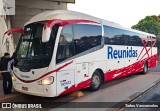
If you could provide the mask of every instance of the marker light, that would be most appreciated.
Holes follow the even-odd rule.
[[[37,82],[38,85],[49,85],[53,83],[54,81],[54,77],[50,76],[52,77],[48,77],[44,79]]]

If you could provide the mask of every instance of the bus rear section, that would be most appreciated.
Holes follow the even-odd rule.
[[[147,73],[148,69],[156,67],[157,61],[157,51],[156,40],[156,36],[149,34],[133,30],[125,30],[121,28],[117,28],[108,26],[104,26],[104,32],[105,32],[104,36],[107,55],[107,70],[105,75],[105,80],[110,80],[118,78],[139,72],[144,73],[144,74]]]

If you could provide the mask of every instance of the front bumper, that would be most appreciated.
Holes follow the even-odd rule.
[[[31,85],[19,83],[13,83],[13,86],[16,91],[22,93],[30,95],[38,96],[47,97],[52,97],[56,96],[54,92],[54,89],[52,89],[46,86],[40,85],[41,86],[37,85],[33,85],[29,84]]]

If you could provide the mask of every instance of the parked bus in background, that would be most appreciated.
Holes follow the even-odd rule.
[[[84,14],[76,12],[63,10],[52,11],[44,12],[34,17],[27,22],[24,26],[23,32],[22,29],[12,29],[5,34],[9,34],[12,32],[21,32],[22,34],[18,45],[16,50],[16,54],[14,66],[13,71],[13,85],[15,90],[19,92],[28,94],[32,95],[48,97],[53,97],[61,95],[88,87],[92,91],[98,90],[103,82],[119,78],[140,72],[144,74],[147,73],[148,69],[151,68],[156,67],[157,61],[157,56],[156,37],[155,35],[139,31],[122,27],[122,26],[115,23]]]

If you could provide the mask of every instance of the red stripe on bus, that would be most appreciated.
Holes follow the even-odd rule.
[[[59,94],[59,96],[62,95],[72,92],[78,90],[85,88],[90,86],[91,79],[87,79],[87,80],[81,82],[76,85],[73,85],[66,90]]]
[[[64,26],[70,24],[83,23],[92,23],[99,24],[99,23],[94,21],[88,20],[82,20],[84,19],[80,20],[75,20],[77,19],[73,20],[61,20],[55,19],[53,20],[49,20],[45,23],[44,28],[45,30],[48,26],[48,28],[52,29],[52,27],[56,24],[61,25],[59,26]]]
[[[16,75],[14,74],[21,82],[28,83],[34,82],[43,78],[46,76],[47,76],[55,72],[59,72],[58,71],[72,63],[74,62],[72,61],[68,63],[67,63],[60,67],[56,69],[45,74],[36,79],[32,80],[24,80],[20,78]]]
[[[137,72],[141,72],[143,69],[143,67],[146,61],[148,62],[148,68],[152,68],[156,66],[156,64],[155,64],[157,60],[158,55],[156,54],[148,58],[146,58],[142,60],[136,62],[128,66],[122,68],[109,71],[105,72],[104,77],[105,81],[109,81],[115,79],[122,78],[120,77],[126,76],[137,73]]]
[[[133,74],[134,74],[143,70],[143,66],[146,61],[148,61],[148,68],[150,68],[155,67],[155,63],[157,59],[157,54],[156,54],[152,56],[143,60],[141,60],[132,64],[128,66],[123,68],[117,69],[110,71],[104,73],[105,81],[109,81],[111,80],[120,78],[126,76]],[[77,84],[78,85],[73,85],[59,94],[59,96],[62,95],[67,94],[67,93],[82,89],[90,86],[91,79],[92,78],[88,79]],[[117,75],[117,76],[114,75],[118,74]]]
[[[139,59],[139,58],[144,50],[146,51],[143,55],[140,60],[142,60],[145,56],[146,54],[149,58],[149,51],[152,50],[152,49],[156,42],[156,39],[150,38],[141,38],[141,41],[143,45],[143,48],[140,53],[138,57],[138,61]],[[147,43],[150,41],[152,41],[152,43],[149,49],[147,49]],[[152,57],[152,53],[151,51],[151,55]],[[144,43],[144,41],[145,41],[145,42]]]

